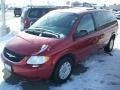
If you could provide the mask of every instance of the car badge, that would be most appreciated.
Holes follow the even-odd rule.
[[[45,44],[43,44],[39,52],[41,52],[39,53],[43,52],[48,49],[49,46]]]

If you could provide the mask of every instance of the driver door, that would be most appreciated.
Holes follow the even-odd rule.
[[[96,44],[97,45],[96,43],[98,42],[96,38],[97,38],[95,34],[95,27],[92,15],[91,14],[88,14],[84,15],[81,19],[79,24],[78,25],[77,29],[74,34],[74,47],[76,55],[77,55],[78,61],[89,56],[90,55],[94,52],[95,52],[97,48]]]

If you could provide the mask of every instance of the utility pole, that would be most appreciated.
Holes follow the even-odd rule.
[[[32,6],[32,0],[29,0],[29,5]]]
[[[2,19],[2,26],[0,26],[0,37],[1,37],[9,33],[10,31],[9,26],[8,28],[6,24],[5,13],[5,0],[1,0],[1,6],[2,16],[1,21]]]

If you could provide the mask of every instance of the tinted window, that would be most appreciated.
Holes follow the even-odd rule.
[[[39,18],[45,14],[49,11],[51,10],[48,8],[31,8],[29,12],[29,15],[27,15],[31,18]]]
[[[15,8],[15,10],[21,10],[21,8]]]
[[[103,12],[96,12],[95,14],[94,12],[95,23],[96,21],[96,26],[99,27],[103,25],[104,25],[103,22],[103,21],[106,16],[104,17],[102,13]]]
[[[94,25],[94,24],[91,14],[86,14],[88,15],[83,16],[81,20],[80,19],[80,23],[77,29],[77,33],[78,33],[82,30],[86,30],[88,33],[94,31],[95,30]]]
[[[116,21],[116,19],[112,13],[108,11],[99,11],[101,12],[97,12],[93,13],[95,20],[97,29],[98,28],[102,28],[100,29],[107,27],[112,24],[112,22]]]

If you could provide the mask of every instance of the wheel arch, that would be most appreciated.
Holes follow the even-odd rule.
[[[69,54],[66,54],[62,56],[59,58],[58,59],[56,62],[57,63],[53,63],[55,64],[52,71],[50,78],[52,81],[55,71],[56,68],[59,63],[63,58],[68,57],[73,58],[69,60],[72,60],[72,64],[74,67],[75,61],[75,55],[71,53],[67,53]]]
[[[53,64],[55,64],[53,68],[52,75],[53,73],[55,68],[60,61],[62,59],[66,57],[68,57],[72,58],[72,62],[74,66],[76,58],[75,55],[73,53],[69,53],[67,54],[66,54],[62,56],[60,56],[56,62]]]
[[[69,54],[66,54],[62,56],[58,59],[57,63],[62,59],[66,57],[70,57],[72,59],[73,65],[75,62],[75,55],[71,53],[67,53]]]

